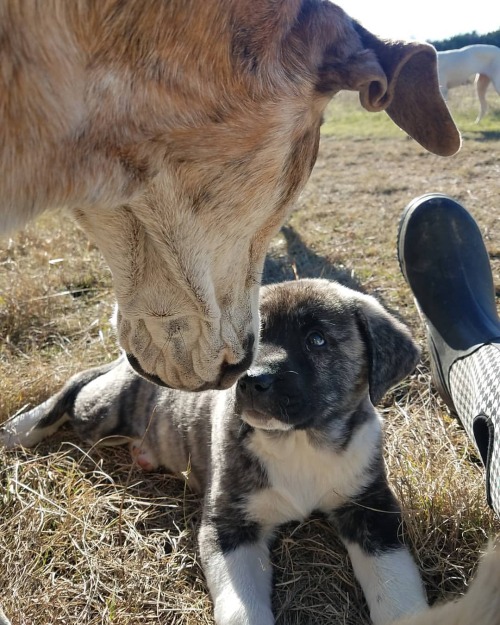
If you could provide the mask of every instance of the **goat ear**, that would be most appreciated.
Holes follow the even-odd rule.
[[[338,59],[329,61],[327,50],[320,72],[319,83],[325,91],[330,78],[332,90],[345,89],[359,91],[362,106],[369,111],[374,112],[385,110],[395,123],[429,151],[442,156],[452,155],[460,149],[461,139],[459,132],[440,93],[437,72],[437,60],[435,48],[428,44],[412,42],[390,41],[380,39],[355,22],[356,31],[360,37],[364,50],[348,60],[343,67],[339,67]],[[339,76],[343,83],[339,85]]]
[[[367,348],[368,359],[370,399],[374,405],[378,403],[389,388],[398,383],[413,371],[419,359],[420,351],[414,342],[408,329],[393,316],[386,311],[373,297],[360,294],[356,316],[359,328]]]

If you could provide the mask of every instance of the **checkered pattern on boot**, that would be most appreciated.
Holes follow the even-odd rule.
[[[450,389],[456,411],[471,440],[475,441],[486,468],[486,483],[488,502],[500,518],[500,343],[484,345],[469,355],[456,361],[452,366],[450,372]]]

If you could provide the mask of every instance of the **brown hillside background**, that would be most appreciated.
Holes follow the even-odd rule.
[[[373,295],[410,326],[424,353],[415,373],[385,396],[380,407],[386,422],[386,456],[392,484],[403,503],[406,515],[406,534],[423,576],[431,603],[464,593],[488,537],[500,531],[500,524],[485,504],[483,471],[474,448],[433,389],[423,329],[409,291],[399,271],[396,252],[397,223],[402,210],[413,197],[432,191],[447,193],[463,203],[479,223],[491,260],[497,292],[500,284],[500,97],[489,92],[491,112],[478,127],[473,122],[477,112],[472,85],[450,91],[450,107],[464,136],[463,148],[448,160],[427,153],[382,115],[363,113],[353,94],[341,94],[329,108],[318,162],[294,212],[272,245],[266,269],[267,279],[321,276],[340,280]],[[127,449],[87,449],[66,430],[33,450],[0,451],[0,602],[14,625],[81,624],[90,625],[209,625],[213,623],[211,605],[198,560],[196,542],[200,503],[181,480],[162,471],[146,475],[132,465]],[[98,252],[64,213],[46,215],[22,232],[0,242],[0,421],[47,398],[74,372],[113,359],[118,353],[109,320],[114,305],[110,275]],[[274,604],[278,625],[364,625],[370,621],[346,554],[335,533],[323,519],[283,527],[273,549],[275,576]]]

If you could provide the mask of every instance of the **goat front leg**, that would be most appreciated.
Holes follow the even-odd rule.
[[[214,618],[217,625],[274,625],[274,619],[271,608],[272,573],[269,557],[268,541],[269,535],[263,536],[262,530],[254,523],[242,523],[230,524],[227,517],[224,521],[211,520],[202,522],[199,535],[199,542],[202,565],[214,606]]]
[[[370,612],[371,619],[375,625],[386,625],[400,617],[427,609],[427,602],[423,585],[418,569],[408,549],[401,541],[401,510],[398,502],[386,482],[385,475],[381,474],[368,490],[359,497],[331,513],[330,518],[335,523],[350,556],[354,572],[363,590]]]

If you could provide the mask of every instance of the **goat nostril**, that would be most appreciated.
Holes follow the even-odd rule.
[[[220,369],[220,380],[221,384],[225,380],[232,380],[231,384],[235,382],[238,377],[248,370],[252,362],[254,354],[253,347],[255,342],[253,337],[250,337],[248,347],[245,352],[245,355],[240,362],[234,364],[226,361],[222,362]]]

